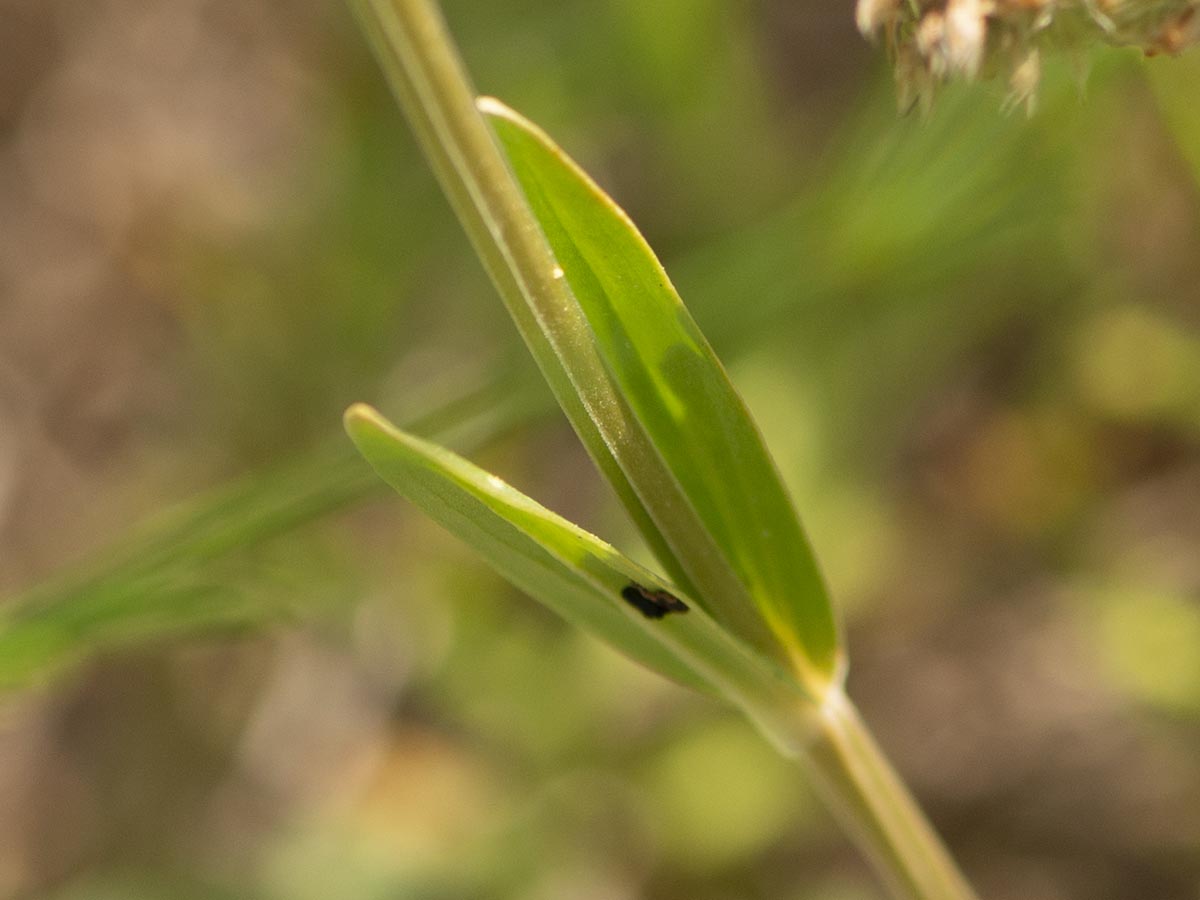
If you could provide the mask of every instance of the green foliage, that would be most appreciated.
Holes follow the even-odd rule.
[[[658,509],[656,523],[676,552],[674,560],[695,586],[696,596],[716,618],[767,652],[777,652],[744,607],[748,596],[785,650],[782,656],[818,686],[837,677],[838,642],[832,609],[813,556],[762,439],[708,343],[681,302],[657,258],[624,212],[538,128],[490,98],[480,103],[496,129],[532,209],[587,320],[604,362],[697,519]],[[684,548],[701,545],[680,532],[704,528],[744,592],[727,597],[728,574],[711,575],[713,559],[683,557]],[[645,493],[643,473],[630,472],[630,479]]]
[[[949,362],[1019,308],[1024,295],[1014,291],[967,306],[947,286],[1035,260],[1041,289],[1070,280],[1056,251],[1054,228],[1066,202],[1060,172],[1069,135],[1087,126],[1070,85],[1060,83],[1042,99],[1068,132],[1052,140],[1040,120],[1016,129],[964,96],[945,97],[930,122],[897,122],[884,97],[851,115],[829,159],[798,195],[752,226],[710,239],[671,262],[707,332],[727,359],[764,345],[764,335],[779,334],[801,352],[788,351],[791,365],[830,388],[816,402],[835,400],[845,441],[854,453],[867,444],[854,436],[869,423],[869,446],[879,453],[906,420],[921,383],[937,383]],[[258,628],[281,618],[311,618],[317,610],[272,590],[262,561],[247,558],[259,545],[296,538],[314,522],[362,501],[377,489],[378,480],[335,438],[318,448],[299,451],[292,462],[260,463],[248,476],[204,492],[107,543],[72,570],[7,599],[0,623],[3,680],[11,686],[42,679],[93,653],[158,638],[220,628]],[[407,427],[469,449],[547,409],[546,398],[526,374],[493,374],[490,386],[463,389],[428,416],[404,419]],[[860,358],[865,346],[872,358],[909,366],[907,379],[893,384],[865,378]],[[255,390],[239,392],[222,390],[256,419],[284,415]],[[369,198],[369,222],[376,227],[392,222],[378,213],[379,189],[364,184],[350,198]],[[359,246],[369,236],[370,261],[394,254],[374,232],[354,233]],[[218,265],[196,260],[207,280],[228,269],[228,248],[219,248]],[[90,608],[89,625],[68,625],[69,608]],[[828,474],[824,459],[810,459],[806,479]],[[651,546],[657,546],[651,519],[634,514]],[[821,328],[794,328],[797,309]],[[638,502],[631,487],[614,485],[627,504]],[[188,602],[200,585],[207,586],[203,605]],[[395,288],[377,284],[370,296],[391,293]],[[604,475],[623,477],[612,459]],[[424,352],[420,344],[405,351],[414,358]],[[914,368],[914,348],[920,345],[919,368]],[[255,375],[236,369],[238,379]]]
[[[653,624],[651,634],[684,650],[679,660],[745,711],[782,752],[805,760],[824,785],[847,830],[898,896],[970,899],[971,889],[842,691],[836,632],[829,601],[786,494],[747,412],[648,247],[625,214],[543,135],[493,100],[482,104],[496,119],[522,183],[515,182],[478,114],[467,75],[433,0],[358,0],[356,6],[397,97],[510,311],[586,443],[600,435],[605,448],[592,448],[602,469],[620,467],[613,486],[634,489],[638,501],[626,503],[663,562],[721,622],[710,623],[677,595],[644,583],[608,548],[520,496],[504,496],[504,486],[441,450],[383,429],[369,409],[352,408],[346,424],[364,452],[389,480],[451,530],[469,539],[504,576],[661,670],[664,662],[611,620],[617,594]],[[792,679],[762,673],[743,641],[769,653],[776,650],[762,635],[778,636]],[[588,570],[600,592],[581,604],[569,575]],[[514,540],[514,524],[527,540]]]
[[[125,537],[89,567],[47,583],[9,601],[0,611],[0,687],[13,687],[44,680],[90,655],[154,640],[199,633],[259,628],[282,619],[301,619],[319,616],[327,601],[306,588],[303,569],[292,564],[271,565],[267,556],[249,562],[246,555],[368,496],[379,482],[356,454],[342,446],[329,446],[203,495]],[[488,439],[545,406],[541,395],[523,375],[506,377],[467,391],[413,421],[415,426],[468,447]]]
[[[894,386],[866,382],[852,349],[868,344],[876,357],[910,356],[914,342],[922,343],[929,381],[938,378],[945,363],[1003,318],[1019,293],[964,309],[944,286],[1009,260],[1050,257],[1040,263],[1042,283],[1055,276],[1051,227],[1062,205],[1062,180],[1056,179],[1036,122],[1017,131],[959,98],[942,104],[930,123],[894,123],[886,102],[863,108],[847,127],[845,146],[802,194],[752,228],[709,241],[673,263],[711,337],[727,357],[762,344],[764,333],[780,332],[804,351],[794,362],[828,385],[854,421],[872,421],[876,441],[881,426],[901,419],[911,400],[881,392]],[[46,678],[70,661],[158,636],[206,630],[205,615],[218,627],[259,627],[282,617],[308,619],[314,613],[261,587],[261,563],[243,558],[264,542],[286,540],[310,524],[371,496],[379,482],[336,437],[323,447],[298,452],[293,462],[262,464],[245,477],[199,495],[106,544],[77,568],[6,600],[0,627],[4,682],[15,685]],[[527,373],[493,376],[492,386],[462,390],[439,410],[405,425],[467,449],[547,409],[546,399]],[[898,298],[921,298],[930,325],[953,321],[954,328],[916,329],[908,339],[894,327]],[[103,641],[96,626],[67,626],[61,612],[77,605],[106,610]],[[819,331],[788,326],[797,308],[826,324]],[[881,130],[890,135],[868,157],[855,149]],[[1014,175],[1031,153],[1043,161],[1028,179]],[[212,587],[203,606],[188,606],[193,585]],[[156,622],[156,629],[120,625],[136,608],[142,623]],[[857,297],[854,317],[838,313],[848,297]],[[243,399],[261,416],[262,398],[252,393]],[[947,172],[954,173],[954,191],[937,189]],[[116,598],[141,593],[141,604],[118,604]],[[754,303],[727,303],[730,296],[754,297]],[[1057,102],[1075,104],[1068,89]],[[880,291],[882,284],[896,285],[898,293]],[[45,637],[28,640],[35,627]]]
[[[13,93],[10,211],[3,237],[7,286],[0,379],[0,464],[21,450],[27,422],[11,418],[10,368],[38,382],[32,426],[48,428],[55,452],[124,402],[103,376],[77,397],[60,375],[91,327],[74,294],[98,260],[115,291],[152,294],[159,357],[127,359],[122,343],[104,349],[170,390],[168,411],[131,406],[132,433],[111,432],[63,478],[29,457],[0,472],[2,515],[0,649],[11,750],[3,868],[29,896],[179,896],[175,880],[153,891],[137,876],[163,863],[137,843],[141,830],[171,836],[171,879],[213,871],[232,897],[542,897],[592,891],[674,898],[879,896],[839,851],[823,812],[782,802],[803,781],[725,710],[625,661],[512,591],[407,504],[398,504],[335,426],[348,401],[368,397],[406,429],[468,454],[642,561],[650,559],[560,427],[537,419],[552,408],[544,389],[504,414],[506,388],[438,423],[412,414],[412,395],[495,381],[517,344],[347,16],[254,3],[192,21],[189,2],[152,16],[160,26],[182,13],[198,53],[178,54],[175,115],[145,109],[173,140],[202,141],[213,59],[248,51],[270,67],[242,84],[254,96],[276,75],[317,90],[238,130],[317,158],[277,172],[273,204],[235,222],[206,218],[205,193],[132,198],[105,165],[103,197],[28,217],[22,195],[44,193],[45,106],[124,34],[149,53],[177,54],[152,25],[120,28],[137,5],[108,5],[83,19],[86,40],[28,41],[4,82]],[[903,766],[935,790],[943,823],[967,823],[984,879],[1096,897],[1183,895],[1194,885],[1194,726],[1200,701],[1193,654],[1195,509],[1195,186],[1200,168],[1196,59],[1102,54],[1083,95],[1065,66],[1049,66],[1034,117],[997,115],[1002,86],[948,89],[927,119],[895,117],[894,91],[834,8],[812,14],[786,4],[446,1],[447,12],[481,86],[537,117],[639,222],[762,427],[848,617],[862,658],[856,690]],[[150,102],[139,67],[92,98],[50,157],[109,160],[87,129]],[[360,721],[333,758],[302,746],[341,733],[355,706],[279,686],[312,664],[319,647],[319,682],[364,684],[386,728]],[[63,235],[103,199],[113,221],[134,223],[37,281],[38,302],[20,314],[38,259],[60,257]],[[926,723],[933,705],[1004,695],[989,715],[897,740],[909,708]],[[152,748],[168,737],[211,750],[227,780],[204,790],[172,751],[155,780]],[[1046,800],[1039,785],[1069,783],[1081,753],[1110,791]],[[205,169],[225,208],[242,194],[238,152]],[[33,4],[16,25],[59,17],[68,3]],[[192,795],[203,801],[167,829],[155,825]],[[305,779],[337,779],[332,811]],[[59,319],[56,345],[34,355],[37,333]],[[161,159],[149,154],[135,180],[158,183]],[[876,663],[925,676],[912,691]],[[998,799],[1022,806],[1021,824],[995,812]],[[262,726],[291,721],[280,743]],[[235,809],[253,792],[252,824]],[[387,781],[360,781],[379,764]]]
[[[278,575],[263,564],[251,569],[257,579],[227,560],[325,515],[373,489],[369,471],[350,454],[331,448],[312,457],[219,489],[131,535],[108,552],[95,568],[52,581],[8,602],[0,614],[0,686],[12,687],[46,678],[94,653],[175,635],[255,626],[301,613],[298,602],[262,588],[262,582]]]
[[[507,484],[447,450],[395,429],[367,407],[355,406],[346,415],[347,430],[364,456],[388,483],[451,532],[465,541],[504,577],[573,624],[602,639],[641,664],[677,682],[739,704],[786,752],[796,753],[798,735],[788,716],[807,699],[785,674],[734,639],[686,594],[659,594],[664,588],[658,576],[639,566],[602,541],[542,507]],[[664,597],[663,606],[639,607],[637,601],[648,594]]]
[[[631,583],[653,585],[657,578],[620,555],[615,549],[543,508],[508,485],[447,450],[396,429],[368,407],[356,406],[347,411],[346,426],[357,447],[385,481],[450,531],[468,543],[507,579],[576,625],[599,636],[635,660],[670,679],[700,690],[712,690],[702,676],[662,647],[655,635],[677,621],[695,622],[698,617],[669,617],[666,622],[647,625],[625,605],[620,593]]]

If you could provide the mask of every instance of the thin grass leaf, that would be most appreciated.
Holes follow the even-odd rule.
[[[1196,79],[1200,77],[1200,57],[1193,55],[1176,59],[1156,61],[1157,65],[1145,67],[1146,76],[1153,91],[1160,115],[1181,156],[1187,161],[1194,182],[1200,185],[1200,116],[1197,112],[1195,91]]]
[[[279,616],[279,609],[257,600],[249,601],[245,590],[162,574],[125,582],[118,587],[100,584],[68,605],[53,610],[48,616],[44,610],[22,609],[7,611],[0,617],[0,688],[15,688],[46,681],[89,656],[126,645],[188,633],[244,627]]]
[[[785,751],[795,753],[799,745],[795,712],[807,702],[807,693],[787,674],[729,634],[681,591],[627,558],[605,542],[561,518],[492,475],[446,449],[397,430],[370,408],[359,404],[346,413],[346,429],[361,452],[385,481],[453,534],[464,540],[507,580],[565,618],[655,672],[710,695],[725,697],[740,705]]]
[[[708,343],[688,313],[655,255],[625,213],[538,128],[496,100],[484,97],[479,104],[499,136],[529,202],[590,325],[605,366],[700,519],[799,672],[807,680],[821,687],[840,678],[841,652],[834,612],[814,557],[783,484],[754,423]],[[717,616],[743,598],[704,594],[708,609]]]
[[[279,589],[278,574],[266,571],[259,559],[242,566],[247,553],[294,533],[314,521],[348,506],[383,487],[375,473],[342,438],[301,458],[274,466],[202,494],[138,527],[76,569],[0,602],[0,689],[46,680],[95,654],[172,636],[264,627],[268,623],[314,616],[319,607],[310,591]],[[428,410],[411,424],[459,447],[475,447],[513,425],[550,409],[543,386],[523,370],[465,386],[450,396],[426,400]]]

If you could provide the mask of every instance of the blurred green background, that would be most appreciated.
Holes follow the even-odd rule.
[[[508,589],[459,545],[379,488],[339,432],[341,409],[360,399],[469,455],[541,501],[634,553],[634,534],[556,411],[421,159],[346,11],[334,0],[3,0],[0,4],[0,741],[0,898],[215,898],[401,900],[869,900],[882,894],[794,767],[777,758],[736,715],[652,678]],[[1023,899],[1200,898],[1200,56],[1149,60],[1115,49],[1050,68],[1034,116],[1002,114],[1003,88],[982,84],[945,93],[929,120],[897,117],[886,61],[854,33],[851,5],[799,0],[454,0],[445,6],[478,85],[537,120],[597,176],[642,227],[760,420],[847,618],[853,696],[985,897]]]

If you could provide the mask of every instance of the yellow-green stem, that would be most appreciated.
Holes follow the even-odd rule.
[[[841,690],[833,690],[825,699],[818,717],[815,736],[804,754],[815,781],[841,823],[875,867],[895,896],[915,900],[974,900],[975,895],[920,808],[871,735],[849,698]]]

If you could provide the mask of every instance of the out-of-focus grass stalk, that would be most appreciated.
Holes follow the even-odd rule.
[[[229,568],[240,555],[380,490],[382,483],[358,455],[341,440],[197,496],[167,513],[141,524],[82,566],[0,602],[0,691],[44,681],[93,653],[176,634],[247,627],[275,619],[314,614],[315,598],[243,589],[229,580]],[[463,449],[471,449],[549,410],[549,397],[530,372],[507,372],[463,387],[407,418],[407,426]]]
[[[388,79],[459,216],[560,399],[571,385],[583,395],[610,385],[602,368],[595,373],[601,384],[579,384],[580,371],[568,373],[547,357],[548,338],[531,332],[537,324],[516,293],[524,292],[540,315],[570,315],[554,303],[562,286],[554,257],[502,153],[475,106],[475,94],[437,7],[428,0],[350,0],[373,44]],[[796,706],[798,732],[811,735],[803,747],[797,747],[847,828],[897,896],[933,900],[957,900],[974,896],[947,852],[839,687],[834,687],[823,697]],[[567,397],[565,405],[573,421],[581,410],[579,399]]]

